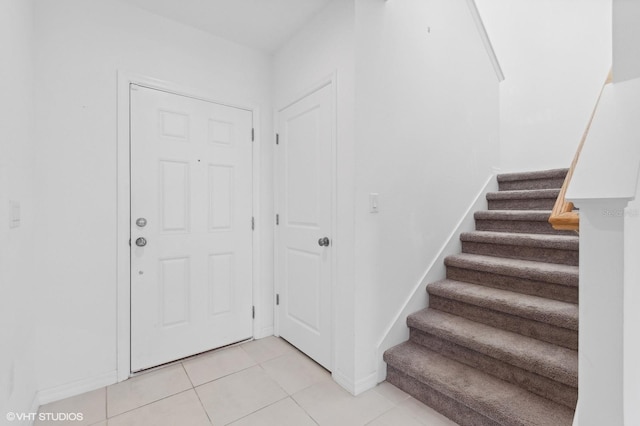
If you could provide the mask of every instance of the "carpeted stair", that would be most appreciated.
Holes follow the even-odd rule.
[[[387,363],[387,380],[461,425],[477,426],[490,425],[541,425],[558,426],[571,425],[577,399],[578,289],[578,236],[571,232],[552,230],[548,218],[568,170],[560,169],[537,172],[503,174],[498,176],[499,191],[487,194],[488,210],[475,213],[476,231],[461,234],[462,253],[445,258],[447,278],[428,285],[429,307],[409,316],[410,340],[386,351],[383,357]]]

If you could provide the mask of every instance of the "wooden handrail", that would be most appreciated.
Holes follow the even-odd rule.
[[[588,135],[599,103],[603,92],[606,85],[612,83],[612,70],[610,70],[606,80],[602,87],[595,105],[577,150],[565,179],[562,187],[551,214],[549,222],[555,230],[568,230],[579,231],[579,215],[577,211],[574,211],[574,207],[573,203],[566,201],[566,193],[571,180],[581,152],[586,139]]]

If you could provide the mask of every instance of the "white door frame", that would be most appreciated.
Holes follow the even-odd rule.
[[[247,103],[223,101],[218,94],[206,89],[188,87],[147,76],[118,70],[117,83],[117,234],[116,247],[117,269],[117,291],[116,300],[117,312],[116,349],[117,381],[127,380],[131,376],[130,347],[131,330],[130,261],[130,161],[130,85],[134,84],[175,94],[246,110],[253,112],[254,143],[253,147],[252,170],[253,192],[252,196],[254,217],[256,226],[252,236],[253,264],[253,274],[252,285],[254,306],[260,300],[259,276],[261,255],[260,250],[260,234],[259,230],[260,216],[260,117],[258,107]],[[261,323],[258,312],[253,322],[253,336],[258,335]]]
[[[335,372],[335,364],[336,354],[335,339],[337,323],[337,312],[334,301],[336,281],[337,255],[340,245],[340,241],[337,237],[337,133],[337,70],[319,81],[308,89],[300,92],[275,110],[274,119],[274,128],[276,133],[280,132],[278,125],[279,121],[279,114],[285,109],[315,92],[327,86],[331,86],[331,103],[333,110],[331,136],[331,206],[330,210],[331,218],[331,248],[333,252],[331,256],[330,292],[331,308],[330,316],[331,324],[331,370]],[[274,170],[273,175],[274,183],[274,204],[276,211],[279,207],[278,190],[275,184],[279,184],[277,177],[277,155],[274,153]],[[274,316],[274,336],[280,336],[280,310],[276,309]],[[276,250],[278,239],[277,227],[274,220],[274,254]],[[280,293],[279,283],[274,281],[274,296]],[[277,266],[275,256],[274,257],[274,271]]]

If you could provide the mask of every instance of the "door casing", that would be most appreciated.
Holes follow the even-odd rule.
[[[331,273],[330,278],[331,306],[330,310],[331,326],[331,358],[332,374],[336,374],[336,354],[335,339],[337,323],[336,319],[337,313],[334,295],[336,294],[337,261],[340,244],[337,232],[337,132],[337,71],[318,81],[307,89],[300,92],[282,105],[276,109],[276,113],[274,117],[274,124],[275,132],[278,133],[278,119],[280,112],[311,94],[327,86],[331,86],[331,100],[333,111],[331,134],[331,163],[329,172],[331,176],[331,241],[333,253],[331,257]],[[280,314],[277,305],[274,317],[274,336],[280,336]],[[274,201],[276,212],[279,208],[278,191],[274,184]],[[278,282],[274,282],[274,298],[281,290]],[[274,166],[274,183],[278,183],[276,175],[277,171]],[[274,239],[274,252],[276,245],[276,239]],[[274,258],[274,268],[277,267]]]
[[[259,281],[261,252],[260,247],[260,187],[260,112],[258,107],[247,102],[230,102],[222,99],[216,93],[206,89],[188,87],[147,76],[122,71],[118,71],[117,82],[117,229],[116,249],[117,269],[117,293],[116,298],[117,313],[116,348],[117,356],[117,381],[127,380],[131,376],[130,345],[131,334],[130,329],[131,322],[130,309],[131,305],[130,290],[131,285],[130,276],[131,263],[130,258],[130,160],[129,156],[130,134],[130,85],[134,84],[179,95],[251,111],[253,115],[255,137],[253,147],[252,169],[253,175],[253,214],[256,226],[252,235],[253,267],[253,306],[260,300],[261,291]],[[259,336],[262,329],[260,310],[258,306],[253,325],[253,336]]]

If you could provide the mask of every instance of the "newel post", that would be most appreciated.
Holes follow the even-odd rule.
[[[579,274],[580,278],[579,301],[579,399],[574,425],[584,426],[623,425],[623,329],[624,307],[624,211],[629,199],[571,199],[580,210],[580,259]]]

